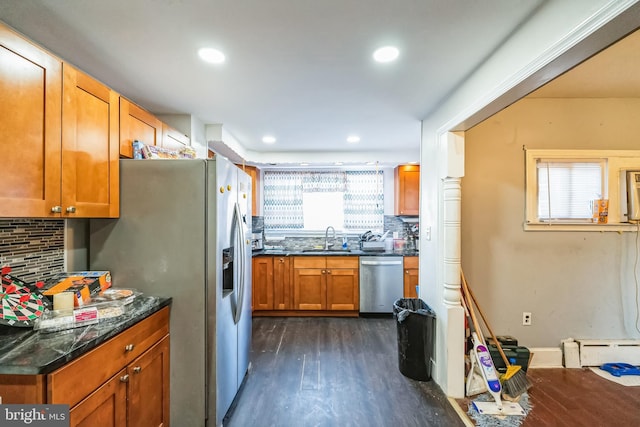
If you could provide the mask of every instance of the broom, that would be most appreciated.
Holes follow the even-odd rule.
[[[506,371],[501,377],[502,382],[505,395],[510,398],[517,398],[531,387],[531,384],[527,378],[525,373],[520,366],[510,364],[503,350],[501,345],[489,324],[473,293],[469,287],[464,275],[461,269],[461,275],[463,286],[471,301],[477,308],[485,325],[487,328],[506,366]]]

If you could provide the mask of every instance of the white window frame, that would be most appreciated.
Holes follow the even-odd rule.
[[[626,206],[626,193],[622,194],[624,190],[621,176],[623,176],[626,170],[640,170],[640,151],[636,150],[573,150],[525,149],[525,213],[524,230],[531,231],[635,231],[637,225],[621,222],[624,202]],[[538,216],[538,208],[537,203],[538,197],[537,164],[538,160],[574,161],[578,162],[591,161],[602,161],[605,165],[603,177],[603,198],[609,198],[608,224],[601,224],[585,221],[539,221]]]

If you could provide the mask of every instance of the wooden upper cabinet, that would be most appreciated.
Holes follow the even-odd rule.
[[[70,66],[64,63],[62,126],[62,217],[117,217],[119,213],[119,136],[118,95],[108,87]]]
[[[254,166],[250,166],[236,165],[241,169],[245,171],[251,177],[252,187],[252,216],[259,216],[261,211],[260,200],[260,186],[261,188],[260,170]]]
[[[420,166],[416,165],[400,165],[394,169],[395,187],[395,204],[394,215],[419,215],[419,192],[420,170]]]
[[[61,61],[28,41],[0,22],[0,156],[2,160],[0,194],[0,217],[55,217],[61,215],[50,210],[60,205],[61,191],[61,141],[62,67]]]
[[[137,140],[149,145],[162,146],[163,124],[157,117],[121,96],[120,99],[120,157],[129,158],[133,157],[132,141]]]
[[[183,148],[190,145],[190,141],[188,137],[165,123],[162,123],[162,147],[168,149],[178,151]]]

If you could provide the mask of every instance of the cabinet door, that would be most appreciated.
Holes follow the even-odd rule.
[[[70,427],[121,427],[126,425],[127,388],[126,383],[127,379],[125,370],[122,370],[82,401],[70,410]]]
[[[62,130],[63,134],[62,173],[62,217],[117,217],[119,213],[119,116],[118,95],[108,87],[68,65],[64,63]]]
[[[60,205],[61,197],[60,169],[61,165],[61,114],[62,66],[61,61],[27,41],[0,22],[0,125],[2,136],[0,151],[2,182],[0,186],[0,217],[59,217],[60,213],[52,212],[52,208]]]
[[[162,147],[168,149],[178,151],[183,148],[189,145],[189,138],[185,135],[181,133],[177,130],[169,126],[165,123],[162,123]]]
[[[326,310],[326,269],[310,268],[294,268],[294,309],[299,310]]]
[[[291,279],[290,258],[284,257],[274,257],[273,262],[273,285],[274,295],[273,310],[287,310],[291,308]]]
[[[416,287],[419,283],[419,267],[418,263],[419,257],[404,257],[404,298],[417,298],[418,296],[416,291]]]
[[[327,310],[359,310],[359,273],[357,269],[337,268],[327,269]]]
[[[395,168],[395,215],[419,215],[419,190],[420,168],[416,165],[402,165]]]
[[[124,98],[120,96],[120,156],[126,158],[132,158],[133,154],[132,143],[135,139],[149,145],[161,145],[162,133],[162,122],[152,114]]]
[[[129,376],[128,389],[128,400],[127,411],[128,427],[156,427],[169,425],[169,336],[168,335],[129,365],[126,372]]]
[[[255,257],[252,262],[252,306],[253,310],[272,310],[274,307],[274,290],[273,257]]]

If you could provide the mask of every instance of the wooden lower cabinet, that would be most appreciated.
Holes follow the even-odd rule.
[[[273,257],[273,298],[274,296],[273,307],[274,310],[286,310],[291,309],[291,258],[282,256]]]
[[[70,426],[113,427],[121,426],[136,427],[156,427],[169,425],[169,337],[167,336],[122,370],[70,410]]]
[[[419,284],[419,257],[415,256],[410,257],[404,257],[404,298],[418,298],[416,288]]]
[[[273,271],[273,257],[269,256],[253,257],[252,264],[252,310],[273,310],[274,306]]]
[[[326,312],[335,315],[357,315],[359,308],[359,258],[355,256],[260,256],[253,258],[252,287],[252,305],[254,316],[275,315],[321,315]]]
[[[340,310],[355,311],[359,310],[359,257],[293,257],[293,310],[322,310],[335,311]]]
[[[70,414],[70,426],[86,427],[101,426],[125,426],[127,418],[127,400],[126,385],[122,381],[126,374],[126,370],[123,370],[80,403],[71,409]]]
[[[253,311],[262,311],[287,310],[291,309],[291,299],[290,278],[291,274],[290,263],[290,258],[285,256],[261,256],[253,258],[252,283],[252,307]]]
[[[169,427],[169,372],[170,366],[169,307],[165,307],[88,352],[47,375],[0,375],[0,394],[3,398],[3,403],[28,404],[40,403],[65,404],[70,405],[70,426],[113,427]]]

